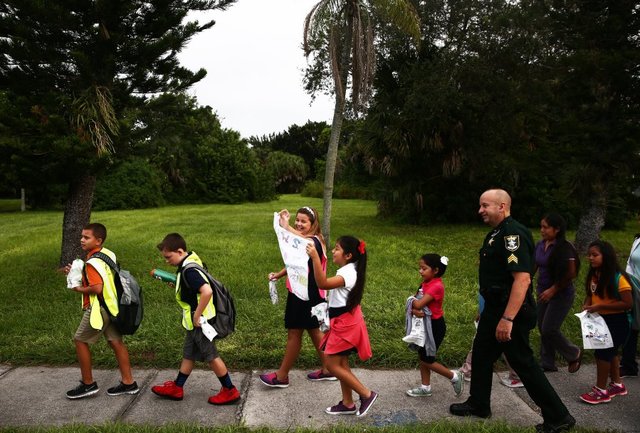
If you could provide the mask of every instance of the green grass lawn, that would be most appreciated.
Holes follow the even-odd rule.
[[[145,319],[139,331],[126,339],[133,364],[140,367],[176,367],[182,355],[183,330],[180,325],[180,314],[170,287],[148,276],[154,267],[170,270],[154,247],[168,232],[179,232],[187,239],[188,245],[204,259],[213,275],[222,280],[233,293],[238,311],[237,333],[219,343],[219,350],[231,369],[266,369],[278,366],[284,350],[286,333],[283,324],[285,289],[283,281],[279,282],[280,303],[274,306],[269,300],[267,278],[269,272],[281,269],[282,263],[272,227],[272,213],[285,207],[293,211],[304,204],[321,209],[321,201],[287,194],[277,201],[257,204],[180,206],[146,210],[95,212],[91,221],[104,223],[109,231],[106,246],[115,251],[123,267],[132,271],[145,290]],[[473,321],[477,306],[477,253],[487,228],[480,223],[472,225],[442,225],[427,227],[395,224],[376,218],[376,202],[356,200],[334,200],[333,236],[353,234],[367,241],[369,256],[367,282],[363,304],[374,355],[364,366],[380,368],[416,367],[416,355],[402,342],[405,298],[414,292],[420,282],[417,267],[418,257],[427,252],[436,252],[451,258],[444,280],[446,288],[445,313],[448,330],[438,357],[452,367],[459,366],[469,349],[474,330]],[[66,289],[65,277],[56,271],[60,252],[62,212],[0,213],[0,297],[0,362],[22,365],[31,364],[68,365],[77,362],[71,338],[81,318],[80,296]],[[623,232],[604,232],[603,237],[615,245],[625,261],[636,224]],[[93,347],[94,366],[115,367],[114,356],[103,341]],[[317,366],[316,354],[307,338],[296,367],[307,368]],[[566,333],[575,341],[579,341],[578,319],[570,315],[565,324]],[[327,272],[332,276],[337,268],[331,263]],[[537,348],[538,338],[534,333],[533,343]],[[539,239],[538,229],[534,228],[534,238]],[[575,306],[576,312],[582,300],[581,295]],[[578,284],[582,285],[585,265]]]

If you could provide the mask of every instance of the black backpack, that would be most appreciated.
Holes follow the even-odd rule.
[[[193,262],[189,262],[182,268],[181,273],[190,268],[194,268],[202,272],[206,277],[213,291],[213,302],[215,309],[215,316],[209,322],[217,332],[216,339],[221,339],[226,337],[235,331],[235,325],[236,311],[233,299],[228,290],[223,284],[212,276],[205,267],[201,266]],[[186,279],[182,278],[182,282],[186,283]]]
[[[100,300],[101,304],[107,311],[111,321],[122,335],[133,335],[139,327],[143,318],[143,300],[142,289],[135,278],[127,270],[121,269],[119,265],[113,262],[112,258],[101,252],[97,252],[90,257],[93,258],[98,258],[107,264],[111,269],[114,275],[118,304],[118,313],[115,317],[105,304],[103,299]]]

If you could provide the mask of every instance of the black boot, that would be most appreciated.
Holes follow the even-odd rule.
[[[452,404],[450,407],[450,413],[457,416],[469,416],[473,415],[482,418],[488,418],[492,415],[490,409],[479,409],[468,400],[463,403]]]

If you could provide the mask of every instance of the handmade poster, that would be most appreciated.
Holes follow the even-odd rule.
[[[574,314],[580,319],[581,325],[584,349],[604,349],[613,347],[613,341],[607,325],[602,316],[597,313],[590,313],[586,311],[581,311],[583,312]]]
[[[279,214],[274,212],[273,226],[277,237],[282,257],[286,268],[290,291],[301,300],[309,300],[308,289],[308,263],[309,257],[306,252],[306,246],[309,242],[309,240],[294,234],[280,227],[279,222]]]

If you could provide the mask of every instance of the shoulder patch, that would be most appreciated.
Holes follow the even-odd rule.
[[[520,240],[519,235],[508,235],[504,237],[505,247],[505,249],[509,251],[514,252],[518,250],[520,246]]]
[[[512,263],[518,264],[518,257],[513,254],[511,254],[507,259],[508,264]]]

